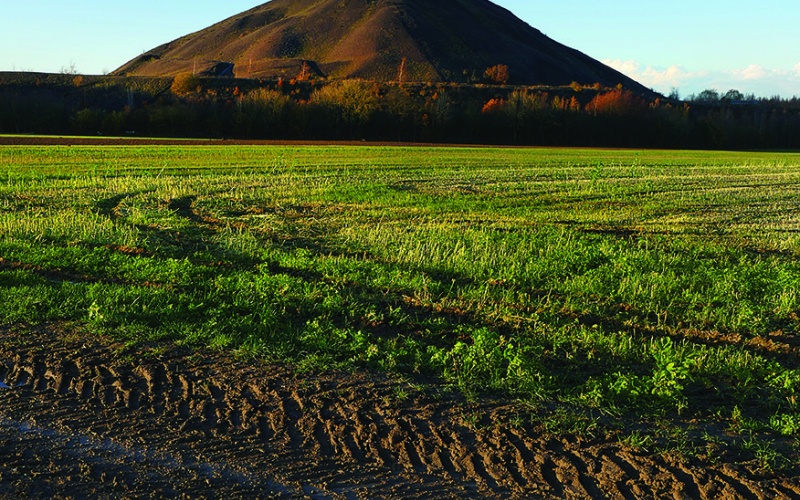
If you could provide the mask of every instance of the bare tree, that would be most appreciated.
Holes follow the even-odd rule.
[[[404,82],[405,74],[406,59],[407,58],[403,57],[400,65],[398,77],[398,83],[402,84]]]

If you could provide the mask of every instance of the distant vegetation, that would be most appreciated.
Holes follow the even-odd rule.
[[[791,149],[800,147],[800,101],[796,99],[757,99],[732,90],[722,95],[712,89],[684,101],[672,98],[642,96],[625,89],[583,85],[522,87],[495,84],[377,83],[359,80],[329,81],[308,79],[276,80],[216,79],[186,75],[175,78],[158,78],[0,73],[0,133],[111,135],[269,139],[363,140],[535,145],[751,149]],[[506,69],[500,65],[487,69],[487,80],[501,82],[507,78]]]

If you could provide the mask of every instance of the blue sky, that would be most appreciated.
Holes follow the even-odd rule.
[[[717,0],[673,0],[669,2],[640,0],[495,0],[555,40],[577,49],[629,75],[647,86],[666,93],[676,87],[683,96],[709,88],[725,91],[731,88],[761,96],[800,96],[800,30],[795,26],[800,18],[800,0],[762,0],[756,4]],[[111,71],[142,52],[262,3],[258,0],[142,0],[132,1],[108,0],[7,0],[3,7],[4,29],[0,31],[0,70],[20,70],[56,72],[73,67],[81,73],[98,74]]]

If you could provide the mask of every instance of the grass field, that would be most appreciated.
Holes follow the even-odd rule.
[[[765,468],[780,468],[800,457],[800,339],[800,154],[536,149],[362,147],[170,146],[36,147],[0,146],[0,323],[68,322],[134,342],[159,342],[209,346],[292,365],[301,370],[380,370],[396,373],[420,385],[444,383],[472,398],[513,397],[529,404],[530,418],[551,432],[610,433],[634,446],[700,454],[721,443],[759,460]]]

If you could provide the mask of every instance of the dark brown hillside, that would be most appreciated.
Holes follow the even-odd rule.
[[[220,62],[234,63],[235,76],[244,78],[295,77],[305,61],[313,73],[332,78],[361,78],[383,81],[396,80],[404,58],[404,81],[477,81],[487,67],[503,63],[510,68],[512,83],[527,84],[565,85],[575,81],[584,84],[599,82],[605,86],[622,85],[635,91],[647,92],[641,85],[584,54],[550,39],[509,12],[487,0],[273,0],[262,5],[149,51],[116,70],[115,74],[137,76],[174,76],[182,73],[207,71]]]

